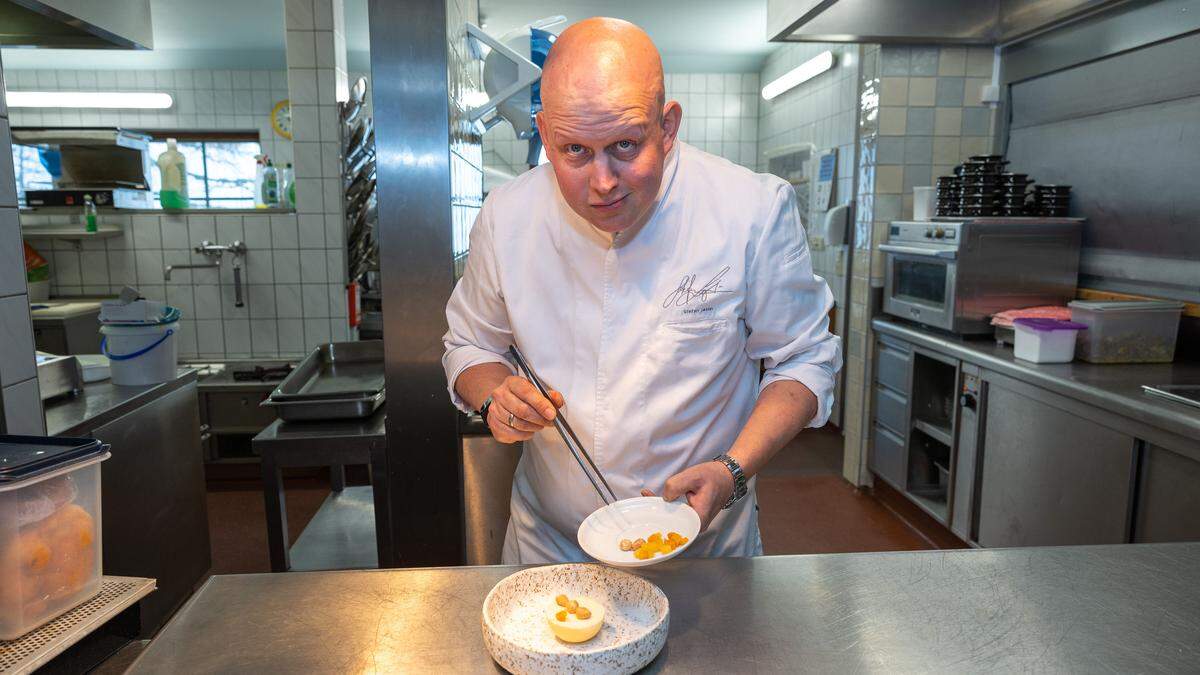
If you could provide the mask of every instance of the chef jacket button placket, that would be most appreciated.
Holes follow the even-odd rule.
[[[605,432],[604,416],[607,409],[606,400],[606,379],[604,363],[610,335],[610,320],[611,294],[610,271],[615,253],[615,244],[621,233],[616,233],[605,253],[602,271],[603,288],[601,314],[601,332],[597,357],[596,374],[595,443],[593,453],[598,466],[603,464]]]

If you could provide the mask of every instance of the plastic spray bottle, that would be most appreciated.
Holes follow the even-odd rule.
[[[183,209],[188,208],[189,204],[187,181],[186,158],[177,148],[176,138],[167,138],[167,150],[158,157],[157,162],[161,177],[160,203],[164,209]]]

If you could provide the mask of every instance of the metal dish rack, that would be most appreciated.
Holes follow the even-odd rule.
[[[374,125],[366,113],[366,99],[367,79],[360,77],[350,89],[349,101],[338,104],[338,117],[341,121],[342,167],[342,185],[347,241],[347,269],[348,281],[363,283],[367,272],[379,270],[379,243],[376,233],[378,218],[376,190],[376,152],[374,148]]]
[[[0,673],[5,675],[31,673],[92,632],[155,589],[156,583],[154,579],[145,578],[104,576],[99,594],[39,628],[13,641],[0,641]]]
[[[367,80],[361,76],[350,89],[349,99],[339,105],[339,111],[344,209],[344,229],[347,239],[347,281],[358,285],[364,313],[378,312],[380,302],[378,294],[379,250],[377,235],[377,207],[375,138],[372,118],[366,114]]]

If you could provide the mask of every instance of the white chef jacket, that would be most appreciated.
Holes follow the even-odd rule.
[[[533,169],[490,193],[473,227],[466,270],[448,302],[443,362],[453,403],[468,412],[453,385],[464,369],[490,361],[511,365],[504,355],[514,341],[542,381],[565,396],[563,413],[620,499],[638,496],[643,487],[659,493],[668,477],[729,450],[748,418],[762,388],[779,379],[799,380],[815,394],[820,408],[810,426],[822,426],[830,415],[835,375],[841,364],[839,339],[827,330],[832,295],[824,279],[814,275],[792,187],[776,176],[755,173],[681,142],[666,157],[663,179],[652,216],[642,227],[610,236],[573,212],[561,195],[549,163]],[[580,523],[603,503],[552,426],[527,441],[515,475],[503,557],[505,564],[587,560],[575,537]],[[744,556],[761,554],[753,478],[746,498],[719,514],[685,553],[694,556]]]

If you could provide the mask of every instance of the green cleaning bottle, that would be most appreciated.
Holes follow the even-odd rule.
[[[262,190],[262,200],[266,208],[275,208],[279,206],[280,202],[279,177],[277,169],[268,157],[263,171]]]
[[[91,194],[84,194],[84,213],[85,231],[95,233],[98,229],[98,223],[97,208]]]
[[[161,176],[160,203],[164,209],[186,209],[189,205],[187,182],[186,159],[177,149],[176,138],[167,138],[167,150],[158,157],[157,162]]]
[[[287,162],[282,173],[283,178],[282,182],[284,186],[283,191],[285,206],[295,209],[295,183],[294,170],[291,162]]]

